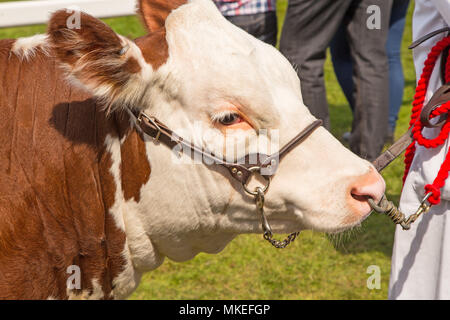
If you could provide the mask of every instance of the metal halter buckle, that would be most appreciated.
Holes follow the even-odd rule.
[[[147,119],[158,131],[155,137],[154,136],[155,141],[157,141],[158,142],[161,135],[161,130],[160,126],[156,123],[156,119],[155,117],[151,117],[147,115],[143,112],[140,112],[138,117],[137,118],[138,122],[142,122],[142,119],[143,117]]]

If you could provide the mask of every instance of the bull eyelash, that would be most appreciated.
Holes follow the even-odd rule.
[[[211,121],[216,122],[214,123],[221,122],[219,121],[225,118],[225,117],[229,115],[236,114],[240,116],[239,113],[231,110],[224,110],[215,113],[211,115]]]

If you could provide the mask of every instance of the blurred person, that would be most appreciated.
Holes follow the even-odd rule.
[[[277,40],[277,31],[276,0],[213,0],[216,5],[226,19],[255,37],[273,46],[276,46]]]
[[[382,150],[388,119],[389,85],[388,61],[385,48],[388,31],[392,0],[290,0],[288,6],[285,20],[280,41],[280,50],[298,69],[298,74],[301,81],[301,89],[304,102],[314,116],[323,120],[326,127],[330,129],[328,106],[324,81],[324,72],[323,68],[326,57],[326,51],[333,37],[341,24],[345,25],[353,66],[352,80],[355,85],[353,89],[354,111],[354,117],[350,142],[350,149],[358,155],[369,160],[374,160]],[[375,6],[379,26],[374,28],[370,25],[374,16],[372,10]]]
[[[389,66],[389,124],[386,134],[386,142],[393,143],[393,136],[398,118],[398,114],[403,100],[404,82],[404,78],[401,57],[401,47],[407,12],[410,0],[394,0],[392,6],[389,28],[386,46]],[[330,45],[330,49],[333,65],[337,78],[344,93],[353,111],[354,107],[352,73],[353,68],[349,45],[347,40],[346,29],[343,23],[339,28]],[[346,141],[350,138],[349,132],[343,135]]]

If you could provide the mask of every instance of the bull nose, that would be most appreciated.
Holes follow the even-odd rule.
[[[348,201],[350,206],[356,215],[362,216],[366,216],[371,212],[371,208],[367,201],[367,198],[373,198],[377,204],[380,201],[385,191],[385,184],[384,180],[378,172],[372,167],[370,171],[366,174],[357,178],[350,186],[350,196],[348,197]]]

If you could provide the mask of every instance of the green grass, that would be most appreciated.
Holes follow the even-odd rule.
[[[387,295],[394,228],[392,224],[386,217],[372,215],[363,224],[361,228],[335,238],[319,233],[306,231],[287,249],[281,251],[272,248],[258,235],[246,235],[238,237],[221,253],[216,255],[200,254],[193,260],[183,263],[166,262],[158,269],[145,275],[137,291],[132,295],[131,299],[386,299]],[[338,138],[351,128],[352,115],[342,92],[337,82],[329,58],[325,66],[326,82],[332,125],[332,133]],[[403,44],[402,54],[406,83],[404,99],[396,133],[397,138],[406,130],[414,88],[415,78],[411,52],[406,49],[411,40],[411,16],[413,5],[411,3]],[[402,160],[397,160],[382,173],[388,186],[388,197],[398,202],[401,188]],[[104,20],[117,32],[130,37],[137,37],[144,34],[144,30],[135,16]],[[20,28],[0,29],[0,38],[13,38],[45,32],[45,26],[31,26]],[[370,265],[378,265],[382,272],[381,290],[370,290],[365,286],[369,275],[365,272]],[[287,2],[283,0],[278,0],[279,25],[282,25]]]

